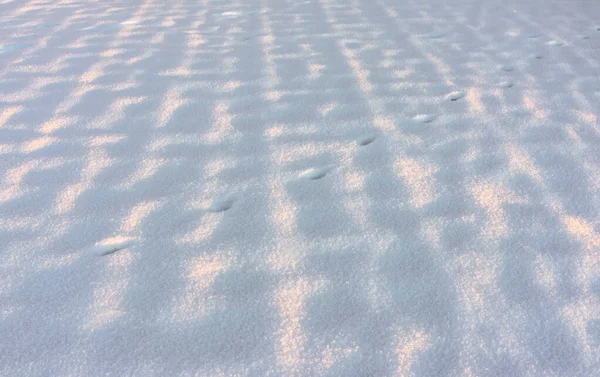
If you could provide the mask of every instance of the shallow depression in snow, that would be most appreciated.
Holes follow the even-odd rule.
[[[311,180],[316,180],[320,179],[324,177],[331,171],[331,167],[318,167],[316,168],[312,168],[305,171],[300,175],[300,178]]]
[[[424,123],[428,123],[432,122],[436,119],[436,115],[432,114],[418,114],[413,117],[413,119],[415,122]]]
[[[458,90],[460,91],[456,91],[449,93],[445,98],[451,101],[456,101],[462,98],[466,95],[466,92],[463,90]]]
[[[104,256],[112,254],[130,247],[134,245],[134,240],[132,239],[120,236],[116,236],[98,242],[93,246],[89,248],[89,252],[95,255],[100,256]]]
[[[369,145],[370,144],[375,141],[376,137],[375,135],[369,134],[370,135],[366,135],[359,138],[357,140],[358,145],[363,146]]]
[[[225,196],[219,196],[213,199],[211,205],[206,209],[210,212],[221,212],[226,211],[232,208],[233,205],[235,200],[234,197],[227,195],[223,195]]]

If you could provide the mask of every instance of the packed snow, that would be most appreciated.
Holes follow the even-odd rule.
[[[376,376],[587,377],[600,375],[600,29],[600,3],[585,0],[0,0],[0,376]]]

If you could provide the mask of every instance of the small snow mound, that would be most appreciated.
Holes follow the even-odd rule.
[[[552,40],[546,43],[548,44],[546,45],[551,46],[556,46],[554,47],[562,46],[563,44],[563,42],[555,40]]]
[[[109,238],[98,242],[88,250],[93,254],[99,256],[104,256],[109,255],[132,246],[133,242],[132,239],[120,236]]]
[[[362,137],[357,140],[358,145],[363,146],[365,146],[371,143],[376,139],[375,135],[367,135]]]
[[[504,65],[500,65],[499,68],[507,72],[513,71],[514,67],[512,65],[508,64],[502,64]]]
[[[313,168],[306,171],[301,174],[300,177],[306,179],[313,180],[317,180],[322,178],[326,176],[327,174],[331,169],[327,167],[322,167],[320,168]]]
[[[511,81],[503,81],[499,83],[498,86],[504,88],[512,88],[514,85],[515,84]]]
[[[210,212],[215,212],[215,213],[229,210],[233,206],[234,200],[232,197],[228,196],[221,196],[214,198],[212,203],[208,209],[206,209]]]
[[[451,101],[456,101],[462,98],[466,95],[466,92],[463,90],[458,90],[460,91],[456,91],[449,93],[445,98]]]
[[[429,123],[435,120],[436,116],[432,114],[419,114],[413,117],[413,119],[414,121],[422,123]]]

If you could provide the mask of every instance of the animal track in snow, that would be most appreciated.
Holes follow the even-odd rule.
[[[367,135],[362,137],[357,140],[358,145],[363,146],[365,146],[371,143],[376,139],[375,135]]]
[[[112,254],[116,252],[127,248],[133,245],[133,240],[131,239],[120,236],[109,238],[96,243],[95,245],[90,248],[90,252],[95,255],[100,256],[104,256]]]
[[[146,24],[150,22],[149,20],[130,20],[122,22],[121,21],[120,25],[125,26],[132,26]]]
[[[417,122],[424,123],[429,123],[435,120],[436,116],[432,114],[418,114],[413,117],[413,120]]]
[[[211,204],[207,209],[210,212],[214,212],[214,213],[227,211],[228,210],[232,208],[234,202],[234,198],[230,196],[225,195],[223,196],[219,196],[214,198]]]
[[[445,98],[451,101],[456,101],[462,98],[466,95],[466,92],[462,90],[458,90],[460,91],[456,91],[449,93]]]
[[[241,15],[241,12],[237,11],[228,11],[226,12],[220,13],[219,16],[223,18],[233,18],[237,17]]]
[[[228,11],[217,14],[217,18],[218,17],[222,19],[230,19],[251,15],[258,14],[261,12],[259,11],[250,11],[246,12],[234,11]]]
[[[319,168],[313,168],[306,171],[301,174],[300,177],[306,179],[313,180],[317,180],[322,178],[326,176],[327,174],[331,169],[327,167],[321,167]]]

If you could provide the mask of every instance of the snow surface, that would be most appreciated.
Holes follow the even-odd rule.
[[[600,3],[583,0],[0,0],[0,376],[510,376],[598,376],[600,369],[600,123]]]

